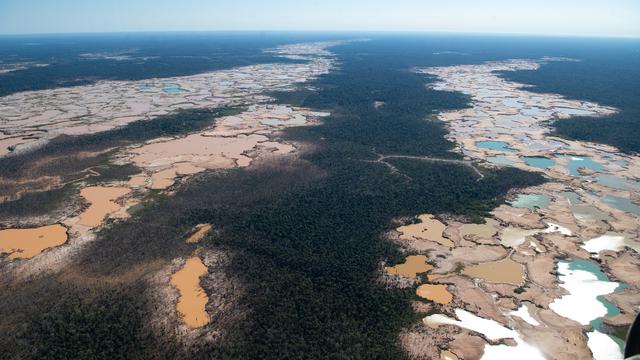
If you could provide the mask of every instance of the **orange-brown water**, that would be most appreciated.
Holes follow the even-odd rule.
[[[179,163],[170,168],[159,171],[153,174],[151,178],[152,183],[151,188],[158,190],[165,189],[167,188],[175,183],[175,178],[180,175],[190,175],[195,174],[201,172],[205,170],[204,168],[198,167],[188,163]]]
[[[443,237],[443,233],[446,227],[446,225],[436,219],[434,219],[432,215],[425,214],[418,217],[421,221],[420,223],[403,226],[397,229],[402,234],[402,238],[409,240],[424,239],[437,242],[445,246],[454,246],[453,242],[449,239]]]
[[[93,186],[95,187],[88,187],[81,190],[81,196],[85,198],[91,205],[80,215],[79,224],[81,225],[93,228],[94,227],[99,226],[107,215],[118,211],[122,207],[113,201],[127,194],[131,191],[129,188],[113,187]]]
[[[212,224],[200,224],[195,227],[196,231],[185,241],[188,243],[196,243],[200,241],[212,228]]]
[[[425,272],[430,270],[434,268],[430,264],[426,263],[427,257],[423,255],[414,255],[406,257],[405,263],[401,264],[391,267],[386,267],[386,271],[390,273],[399,275],[411,278],[415,278],[417,274]]]
[[[67,240],[67,229],[63,226],[59,224],[55,224],[36,228],[24,229],[8,229],[0,231],[0,253],[8,254],[8,259],[29,258],[36,256],[46,249],[64,244]]]
[[[439,304],[448,304],[453,298],[452,294],[447,290],[447,286],[442,284],[422,284],[416,289],[416,294],[421,297],[435,302]]]
[[[198,256],[190,257],[185,263],[184,266],[171,277],[170,283],[178,290],[180,294],[176,308],[179,314],[181,314],[183,321],[190,327],[194,328],[201,327],[209,323],[210,317],[206,310],[206,305],[208,301],[208,297],[200,285],[200,277],[207,273],[207,269]]]
[[[463,274],[475,278],[480,278],[492,282],[507,283],[516,285],[520,285],[524,279],[524,270],[522,265],[510,259],[504,259],[502,260],[483,263],[467,267],[463,270]]]
[[[463,237],[469,236],[473,237],[477,237],[483,239],[489,239],[495,235],[498,231],[496,227],[498,225],[497,221],[488,218],[485,224],[466,224],[461,227],[460,232]]]

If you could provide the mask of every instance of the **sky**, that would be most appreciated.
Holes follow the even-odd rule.
[[[299,30],[304,31],[404,31],[558,35],[621,37],[640,37],[640,0],[368,0],[0,0],[0,34],[159,31],[279,31]]]

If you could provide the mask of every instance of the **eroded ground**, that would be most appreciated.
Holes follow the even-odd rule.
[[[235,114],[216,118],[212,125],[200,130],[131,144],[108,150],[107,163],[119,166],[130,166],[141,171],[125,180],[106,181],[97,185],[89,182],[91,175],[72,182],[79,190],[78,202],[84,206],[60,214],[0,221],[0,246],[4,264],[0,268],[0,275],[12,282],[58,272],[91,241],[96,241],[96,233],[110,222],[129,217],[129,211],[154,191],[169,195],[186,178],[201,172],[251,166],[256,160],[295,155],[302,145],[283,141],[280,137],[281,130],[290,127],[314,125],[329,114],[286,105],[274,105],[267,92],[295,90],[298,85],[330,71],[335,65],[335,57],[326,48],[339,44],[335,41],[281,46],[267,51],[300,62],[253,65],[189,76],[139,81],[101,81],[93,85],[38,91],[23,92],[0,98],[0,156],[13,156],[30,151],[35,146],[44,144],[61,134],[72,135],[93,134],[116,128],[135,121],[144,121],[182,109],[239,107],[243,110]],[[198,249],[199,254],[187,259],[178,258],[150,280],[154,289],[149,295],[158,305],[153,323],[157,325],[160,333],[177,332],[182,336],[198,330],[208,339],[217,339],[226,326],[243,316],[232,309],[241,287],[225,273],[229,254]],[[215,224],[201,224],[185,237],[186,243],[195,245],[204,239],[215,228]],[[58,177],[41,179],[42,184],[32,187],[40,191],[63,186]],[[13,193],[1,201],[18,199],[23,193]],[[0,178],[0,182],[14,183],[25,180]]]
[[[134,81],[101,81],[93,85],[62,88],[47,90],[21,92],[0,98],[0,144],[3,152],[16,151],[34,144],[44,142],[60,134],[85,134],[108,130],[135,121],[166,114],[177,109],[202,108],[216,108],[238,105],[253,104],[270,100],[264,92],[292,90],[295,84],[307,81],[328,72],[334,64],[335,60],[327,48],[338,43],[334,42],[320,42],[282,46],[267,51],[285,58],[306,61],[299,63],[279,63],[254,65],[180,77]],[[167,90],[166,84],[173,84],[176,90]]]
[[[640,215],[640,158],[621,153],[610,146],[556,138],[549,134],[546,121],[574,116],[607,116],[617,110],[589,102],[566,99],[558,95],[533,93],[520,84],[503,80],[496,72],[536,69],[547,61],[564,61],[568,59],[544,59],[539,60],[514,60],[481,64],[420,69],[419,72],[437,76],[437,81],[429,86],[436,90],[461,92],[471,97],[471,108],[438,114],[450,130],[449,137],[466,158],[483,166],[513,166],[524,170],[542,172],[549,178],[548,184],[514,191],[510,201],[494,210],[484,224],[468,224],[446,216],[419,215],[424,225],[412,224],[398,228],[392,238],[410,252],[425,255],[434,268],[428,272],[428,280],[417,288],[417,295],[432,301],[431,314],[424,321],[401,335],[400,341],[414,357],[440,353],[442,358],[542,358],[555,359],[578,358],[621,359],[621,339],[606,333],[606,325],[627,325],[632,322],[640,304],[640,290],[636,275],[640,269],[639,245]],[[445,290],[453,296],[451,300],[432,295],[434,289]],[[424,227],[437,231],[412,231]]]
[[[171,277],[171,284],[179,291],[180,295],[176,307],[184,322],[189,326],[193,328],[201,327],[209,323],[210,319],[209,315],[205,309],[208,299],[206,294],[200,285],[200,277],[207,273],[207,268],[202,262],[199,257],[195,256],[186,260],[182,268]]]
[[[294,145],[277,140],[278,131],[286,127],[312,125],[316,119],[329,114],[278,105],[255,105],[240,114],[217,119],[214,127],[200,132],[170,139],[158,139],[143,145],[126,150],[122,156],[146,171],[135,178],[136,184],[143,184],[152,189],[166,189],[174,183],[176,177],[190,175],[207,170],[224,169],[249,166],[254,158],[272,155],[283,155],[293,153],[296,149]]]

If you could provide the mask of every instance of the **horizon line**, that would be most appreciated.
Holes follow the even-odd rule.
[[[126,34],[197,33],[319,33],[330,33],[347,34],[351,33],[355,34],[359,33],[398,34],[416,34],[447,35],[470,36],[490,36],[513,37],[534,37],[567,38],[603,39],[640,40],[640,35],[614,35],[592,34],[576,34],[560,33],[556,34],[542,33],[512,32],[477,32],[455,31],[421,30],[341,30],[315,29],[298,30],[284,29],[280,30],[276,29],[265,30],[255,29],[237,30],[221,30],[132,30],[104,31],[54,32],[46,33],[42,32],[12,33],[0,33],[0,37],[6,37],[51,36],[74,35],[93,35]]]

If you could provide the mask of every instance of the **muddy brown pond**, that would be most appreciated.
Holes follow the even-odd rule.
[[[435,302],[439,304],[448,304],[453,298],[452,294],[447,290],[447,285],[441,284],[424,284],[417,287],[416,294],[421,297]]]
[[[424,255],[414,255],[406,257],[405,263],[401,264],[391,267],[386,267],[386,269],[389,273],[411,278],[415,278],[417,274],[425,272],[430,270],[434,267],[427,263],[426,264],[427,257]]]
[[[79,224],[88,227],[95,227],[100,225],[106,216],[119,210],[121,206],[113,201],[131,192],[130,188],[94,186],[95,187],[88,187],[81,190],[81,196],[85,198],[90,205],[80,216]]]
[[[181,315],[183,320],[189,327],[194,328],[201,327],[209,323],[210,317],[205,308],[208,301],[207,295],[200,285],[200,277],[207,273],[207,269],[199,257],[195,256],[190,258],[185,262],[184,266],[171,277],[171,283],[178,291],[180,295],[176,307],[177,311]]]
[[[483,279],[487,281],[494,282],[507,283],[515,285],[520,285],[524,279],[524,273],[523,266],[510,259],[504,259],[498,261],[482,263],[477,265],[470,266],[464,269],[463,274],[470,277]]]
[[[59,224],[50,225],[35,228],[21,229],[12,229],[0,230],[0,253],[7,254],[10,260],[21,258],[31,258],[39,254],[43,251],[48,248],[59,246],[63,244],[67,241],[67,229],[63,226]]]

